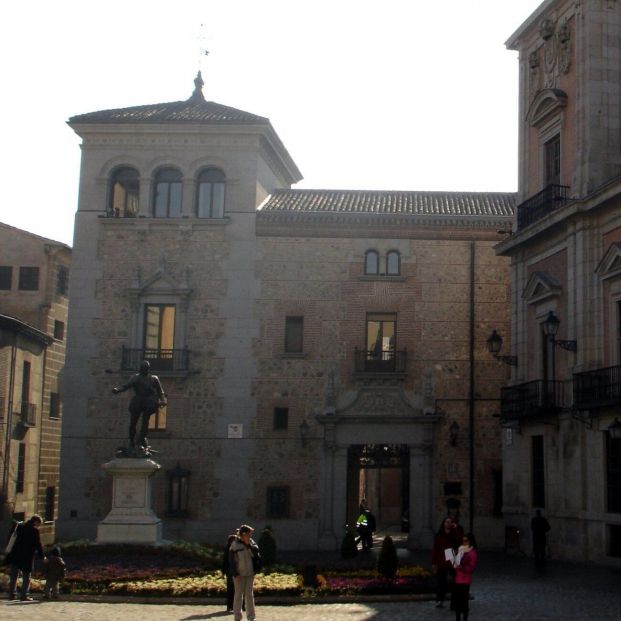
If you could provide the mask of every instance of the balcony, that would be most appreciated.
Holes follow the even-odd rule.
[[[36,404],[23,401],[18,403],[19,409],[16,413],[19,423],[24,427],[28,428],[36,426]]]
[[[156,373],[173,374],[184,374],[188,372],[189,368],[189,349],[168,349],[164,350],[140,349],[131,349],[123,347],[122,356],[121,369],[125,371],[138,371],[142,362],[146,360],[150,363],[152,372]]]
[[[556,381],[535,380],[521,384],[502,388],[501,393],[501,420],[510,420],[553,416],[563,405],[563,382]]]
[[[621,404],[621,366],[613,366],[575,374],[573,379],[574,401],[574,407],[578,410],[588,410],[617,405]]]
[[[553,211],[561,207],[568,202],[568,193],[569,187],[560,185],[550,184],[541,191],[517,206],[517,219],[518,231],[542,219]]]
[[[360,350],[355,348],[355,373],[388,374],[405,374],[406,368],[407,350],[386,350],[378,352],[374,350]]]

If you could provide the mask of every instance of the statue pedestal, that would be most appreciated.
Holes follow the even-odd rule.
[[[116,458],[102,465],[102,469],[111,474],[113,478],[112,508],[108,515],[97,526],[97,543],[127,543],[158,544],[162,543],[162,524],[151,508],[151,477],[160,469],[160,465],[150,459],[142,458]]]

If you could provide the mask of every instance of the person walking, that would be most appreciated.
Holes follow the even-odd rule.
[[[373,534],[376,529],[376,520],[374,515],[369,508],[366,499],[363,498],[360,503],[359,508],[359,514],[356,523],[356,528],[358,535],[357,541],[361,543],[363,551],[369,550],[373,545]]]
[[[259,548],[252,538],[253,528],[245,524],[239,527],[237,536],[230,546],[229,553],[229,561],[234,583],[234,600],[233,605],[234,621],[242,621],[242,601],[245,605],[248,621],[255,621],[256,617],[253,590],[255,571],[255,565],[260,557]]]
[[[476,539],[472,533],[463,536],[462,544],[459,548],[453,564],[455,569],[455,576],[451,599],[451,609],[456,613],[456,621],[468,621],[470,593],[470,588],[472,581],[472,576],[477,564],[478,558],[476,547]]]
[[[449,582],[453,582],[455,571],[451,560],[462,541],[462,535],[458,530],[455,521],[448,515],[442,522],[434,538],[432,548],[432,572],[437,576],[436,603],[436,607],[440,608],[444,606],[444,602],[446,594],[449,589]],[[447,557],[446,550],[450,550],[452,554]]]
[[[228,537],[226,545],[224,549],[222,567],[222,572],[226,580],[226,612],[233,612],[234,594],[235,591],[229,552],[232,543],[237,539],[237,535],[232,534]]]
[[[43,518],[35,514],[26,522],[15,522],[9,534],[7,545],[13,537],[13,543],[10,550],[6,555],[5,562],[10,566],[9,575],[9,589],[8,600],[16,599],[16,587],[19,573],[21,572],[22,580],[20,591],[20,601],[33,601],[29,594],[31,574],[33,570],[35,551],[43,561],[47,561],[42,546],[39,531]]]
[[[66,566],[64,561],[61,556],[61,549],[57,546],[51,550],[45,569],[46,582],[44,589],[44,599],[48,600],[52,599],[59,600],[59,582],[65,577],[66,571]]]
[[[546,556],[547,534],[551,528],[546,518],[542,516],[541,510],[537,509],[535,515],[531,521],[531,526],[533,545],[533,551],[535,566],[536,567],[541,569],[545,567],[546,561]]]

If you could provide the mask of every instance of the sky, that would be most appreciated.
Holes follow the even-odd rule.
[[[205,99],[268,117],[304,176],[297,188],[456,191],[515,191],[517,187],[517,115],[518,53],[506,50],[504,42],[540,4],[539,0],[209,0],[21,0],[3,4],[0,26],[0,56],[2,60],[0,107],[2,168],[5,178],[0,206],[0,221],[71,245],[77,206],[80,162],[80,138],[65,124],[69,117],[91,111],[183,100],[191,95],[197,70],[203,71]]]

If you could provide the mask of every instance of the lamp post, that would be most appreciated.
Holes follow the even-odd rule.
[[[611,439],[621,439],[621,421],[616,417],[614,421],[609,425],[608,430]]]
[[[552,396],[552,406],[556,406],[556,397],[555,382],[556,378],[555,357],[556,346],[566,350],[576,352],[577,350],[577,340],[566,340],[556,339],[560,324],[560,320],[553,311],[549,311],[548,315],[542,324],[542,329],[547,341],[553,346],[550,348],[551,360]],[[546,364],[544,382],[544,395],[546,407],[548,404],[549,395],[548,390],[548,373]]]
[[[502,350],[503,341],[502,337],[498,334],[495,328],[486,341],[488,350],[496,359],[502,361],[502,362],[511,366],[518,366],[517,356],[507,355],[501,355],[498,353]]]

